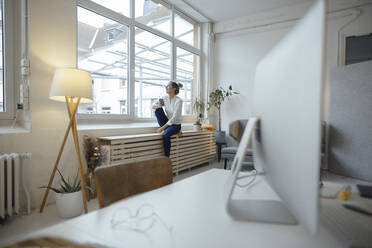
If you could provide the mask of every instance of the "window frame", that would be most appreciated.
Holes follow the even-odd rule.
[[[182,115],[185,120],[186,117],[186,120],[192,120],[192,118],[196,116],[196,113],[194,113],[193,108],[194,99],[200,96],[200,55],[194,53],[190,51],[188,51],[180,47],[175,47],[176,51],[176,56],[175,67],[176,65],[175,76],[177,82],[177,48],[183,49],[184,50],[190,53],[191,55],[196,56],[197,56],[196,65],[196,70],[197,76],[195,85],[195,89],[194,86],[194,84],[191,90],[191,96],[192,114],[190,114]]]
[[[15,84],[14,77],[14,35],[16,34],[12,33],[14,23],[13,15],[14,13],[14,2],[11,0],[1,0],[3,8],[2,7],[3,21],[3,36],[2,34],[3,42],[3,71],[4,103],[5,111],[0,113],[0,119],[7,120],[11,120],[15,118],[15,112],[14,114],[15,106],[15,101],[16,101],[14,93]]]
[[[81,7],[129,27],[128,48],[129,57],[128,61],[129,65],[127,71],[128,75],[127,86],[127,114],[92,114],[78,113],[78,119],[87,120],[108,120],[117,121],[122,120],[138,122],[145,122],[154,121],[154,118],[140,118],[135,115],[135,94],[134,90],[135,86],[135,28],[139,28],[158,36],[170,42],[171,46],[171,80],[176,80],[176,49],[179,47],[198,56],[199,56],[199,62],[202,54],[200,47],[200,24],[180,11],[173,5],[160,0],[158,0],[163,6],[170,6],[171,14],[171,35],[162,32],[145,25],[135,20],[135,0],[130,0],[130,17],[127,17],[114,11],[89,0],[77,0],[76,5],[76,16],[78,11],[78,7]],[[188,17],[187,21],[192,20],[198,28],[198,37],[197,44],[198,48],[179,40],[174,37],[174,16],[175,14]],[[200,62],[196,64],[197,78],[197,82],[195,83],[196,91],[196,96],[192,93],[192,102],[194,101],[194,97],[198,96],[200,92],[200,86],[199,82],[200,78]],[[183,115],[184,122],[188,122],[194,120],[195,114],[194,112],[193,115]],[[78,42],[78,20],[76,24],[77,42]],[[76,44],[76,52],[78,48],[78,43]],[[76,58],[78,65],[78,55]]]

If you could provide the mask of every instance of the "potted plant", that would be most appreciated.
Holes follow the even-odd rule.
[[[77,216],[81,214],[83,210],[83,205],[82,194],[79,176],[77,174],[72,182],[69,181],[69,177],[66,181],[62,174],[57,167],[57,170],[60,176],[61,180],[60,184],[60,188],[49,187],[49,189],[55,192],[55,196],[58,215],[63,218],[69,218]],[[48,186],[43,186],[39,188],[48,188]]]
[[[108,152],[109,151],[103,147],[105,146],[101,146],[97,140],[97,138],[93,136],[84,135],[83,140],[84,138],[83,148],[85,155],[86,160],[88,169],[86,177],[86,180],[87,186],[89,190],[88,199],[92,199],[96,197],[96,194],[94,182],[93,175],[95,168],[103,164],[107,163]]]
[[[217,108],[218,112],[218,131],[215,132],[215,136],[217,144],[218,143],[224,143],[225,141],[225,131],[221,131],[221,106],[223,102],[227,99],[230,99],[231,96],[235,94],[240,94],[237,92],[233,91],[232,87],[230,84],[227,90],[223,89],[225,88],[220,87],[215,90],[211,92],[210,91],[209,97],[207,110],[209,110],[213,107]]]
[[[197,114],[197,120],[194,124],[194,130],[198,130],[197,131],[201,130],[201,124],[203,117],[204,110],[205,106],[204,102],[198,99],[196,99],[193,105],[193,107]]]

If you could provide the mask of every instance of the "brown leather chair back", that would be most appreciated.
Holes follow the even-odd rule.
[[[242,120],[237,120],[230,123],[229,126],[229,135],[233,138],[239,143],[241,139],[248,121],[248,119],[240,119]]]
[[[162,157],[144,160],[121,165],[111,166],[102,166],[95,169],[94,175],[99,205],[100,209],[112,203],[127,197],[155,189],[172,183],[173,180],[171,160],[167,157]]]

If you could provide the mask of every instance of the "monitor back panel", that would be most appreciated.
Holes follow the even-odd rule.
[[[273,189],[276,191],[292,214],[313,233],[317,230],[318,220],[318,184],[320,160],[322,87],[324,79],[324,58],[326,1],[318,0],[304,17],[261,61],[257,67],[254,90],[254,116],[261,118],[261,141],[254,140],[254,149],[255,166],[260,170],[264,170],[266,176]]]

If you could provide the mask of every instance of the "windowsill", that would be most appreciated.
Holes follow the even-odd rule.
[[[134,122],[130,123],[122,123],[118,124],[114,123],[110,124],[99,124],[95,123],[91,124],[87,123],[82,124],[78,124],[77,128],[78,128],[79,131],[86,130],[97,130],[116,129],[127,129],[146,128],[156,128],[157,126],[158,125],[154,122],[141,122],[135,123],[137,122]]]
[[[25,133],[30,133],[30,130],[27,129],[23,127],[17,126],[13,127],[9,126],[2,126],[1,124],[0,129],[0,135],[3,134],[8,134]]]
[[[97,130],[119,130],[117,129],[125,130],[129,129],[132,130],[136,129],[140,129],[145,130],[143,129],[148,129],[149,132],[155,132],[158,127],[159,127],[157,123],[153,122],[127,122],[129,123],[111,124],[99,124],[95,123],[91,124],[87,123],[78,124],[77,129],[78,127],[78,131],[83,131],[90,130],[88,131]],[[183,123],[182,126],[182,130],[188,130],[192,128],[192,123]]]

